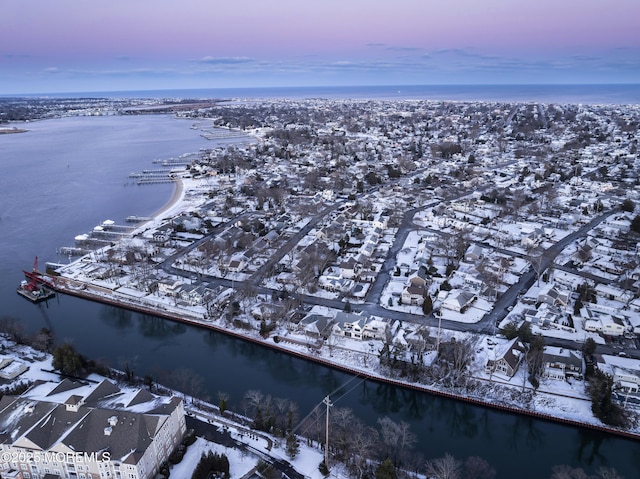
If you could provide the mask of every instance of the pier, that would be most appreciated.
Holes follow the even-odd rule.
[[[77,247],[73,247],[63,246],[65,247],[61,247],[57,250],[58,254],[64,255],[75,256],[83,256],[90,253],[93,250]]]
[[[202,137],[208,140],[224,139],[231,138],[239,138],[249,136],[245,132],[241,131],[227,130],[222,131],[206,132],[201,133]]]
[[[166,176],[168,177],[152,177],[140,178],[137,182],[138,185],[148,184],[171,183],[176,181],[176,178],[170,177]]]
[[[96,249],[111,245],[116,241],[122,238],[127,237],[134,231],[135,227],[128,225],[119,225],[111,220],[105,220],[99,225],[95,226],[91,232],[82,234],[75,236],[74,240],[76,245],[75,247],[62,247],[57,250],[61,254],[66,254],[74,256],[81,256],[89,253]]]
[[[126,222],[134,223],[138,223],[150,221],[152,220],[152,218],[143,216],[131,215],[133,216],[129,216],[126,218]]]

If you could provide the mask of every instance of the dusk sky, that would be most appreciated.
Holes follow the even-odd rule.
[[[457,84],[640,83],[640,0],[353,0],[229,0],[224,2],[212,0],[0,0],[0,94],[168,89],[282,86]]]

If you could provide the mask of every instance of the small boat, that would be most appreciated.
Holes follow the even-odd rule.
[[[32,302],[37,303],[46,300],[55,296],[55,292],[43,285],[35,285],[31,281],[23,280],[20,285],[17,289],[17,293]]]

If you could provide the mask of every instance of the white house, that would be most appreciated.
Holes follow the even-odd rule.
[[[424,286],[419,286],[410,284],[410,285],[404,287],[402,292],[401,297],[402,304],[415,305],[419,306],[423,304],[427,291]]]
[[[462,290],[452,290],[445,299],[442,303],[442,308],[444,308],[459,312],[463,312],[477,299],[477,295],[474,293]]]
[[[348,313],[339,311],[334,318],[333,333],[341,336],[354,338],[355,339],[363,339],[363,335],[365,330],[365,326],[369,320],[369,316],[365,313],[359,314]]]
[[[389,323],[380,319],[373,318],[364,325],[363,334],[363,339],[385,340],[389,329]]]

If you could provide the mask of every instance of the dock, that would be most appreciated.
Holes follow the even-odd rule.
[[[49,299],[55,296],[55,292],[51,290],[44,288],[38,290],[32,291],[22,287],[17,287],[17,293],[28,300],[34,303],[38,303]]]
[[[126,218],[126,222],[135,223],[137,223],[150,221],[153,219],[150,217],[131,215],[133,216],[129,216]]]

